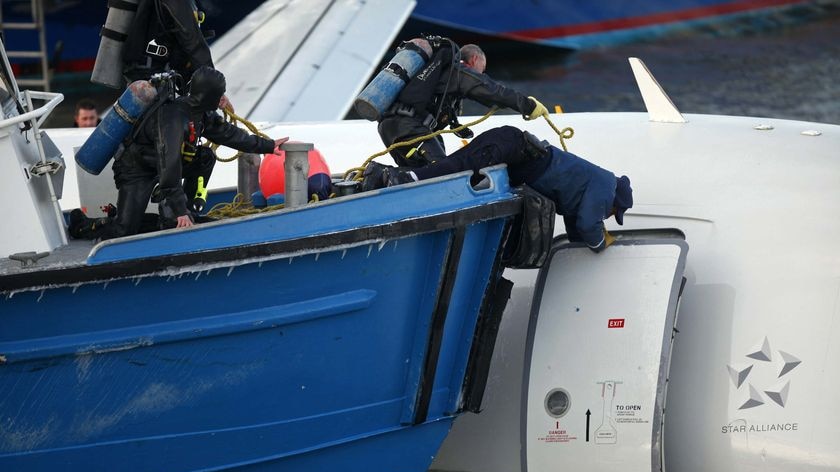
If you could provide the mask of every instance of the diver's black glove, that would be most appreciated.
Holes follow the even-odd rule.
[[[465,139],[470,139],[474,137],[474,132],[469,128],[464,128],[460,130],[453,133],[460,138]]]

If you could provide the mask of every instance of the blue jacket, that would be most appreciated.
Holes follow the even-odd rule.
[[[614,174],[573,154],[552,146],[549,164],[543,173],[529,184],[534,189],[553,200],[558,214],[563,215],[567,233],[571,241],[583,241],[593,250],[597,252],[605,248],[605,240],[603,220],[610,216],[615,196],[616,179]]]

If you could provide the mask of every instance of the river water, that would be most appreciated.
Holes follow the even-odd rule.
[[[573,53],[564,57],[518,56],[488,57],[488,74],[525,94],[537,97],[551,110],[558,103],[566,112],[645,111],[627,57],[641,58],[682,113],[738,115],[790,119],[840,124],[840,16],[835,12],[771,27],[739,31],[696,31],[657,40]],[[467,104],[465,114],[482,114],[486,109],[476,104]]]
[[[643,60],[682,113],[738,115],[792,119],[840,124],[840,0],[823,0],[838,3],[837,7],[825,8],[804,16],[775,18],[758,26],[743,23],[683,32],[677,35],[636,43],[570,53],[550,48],[507,49],[501,53],[488,54],[488,74],[523,93],[537,97],[552,111],[557,104],[566,112],[644,111],[644,105],[627,61],[627,57],[639,57]],[[66,95],[65,101],[47,122],[47,127],[69,126],[72,122],[73,106],[80,97],[93,98],[102,109],[114,102],[120,92],[100,87],[92,91],[86,76],[69,82],[56,80],[54,87]],[[466,101],[464,112],[469,115],[481,115],[487,110],[480,105]]]

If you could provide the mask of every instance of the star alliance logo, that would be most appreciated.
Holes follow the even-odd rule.
[[[738,410],[745,410],[767,404],[765,397],[784,408],[787,403],[791,384],[788,374],[803,362],[790,353],[780,350],[774,351],[778,354],[774,357],[769,341],[767,337],[745,357],[753,360],[726,365],[732,382],[737,391],[745,392],[744,400]],[[771,378],[767,372],[763,375],[753,374],[753,370],[761,370],[765,371],[774,367],[775,383],[766,379]],[[748,382],[748,379],[754,379],[765,387],[756,387],[752,381]],[[745,389],[740,388],[746,384]]]

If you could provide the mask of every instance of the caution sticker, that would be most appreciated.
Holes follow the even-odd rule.
[[[545,443],[556,443],[560,444],[564,443],[568,443],[577,439],[578,438],[570,434],[557,423],[554,428],[547,430],[546,434],[537,438],[538,441]]]

